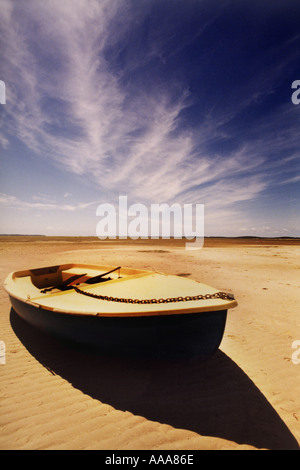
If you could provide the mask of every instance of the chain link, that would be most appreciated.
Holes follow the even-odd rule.
[[[204,300],[218,299],[227,300],[233,300],[235,299],[233,294],[224,292],[217,292],[213,294],[208,294],[191,296],[179,297],[174,297],[155,299],[139,299],[123,298],[101,295],[96,294],[86,291],[81,290],[78,286],[74,286],[75,291],[80,294],[88,296],[96,299],[123,303],[138,304],[156,304],[182,302]]]

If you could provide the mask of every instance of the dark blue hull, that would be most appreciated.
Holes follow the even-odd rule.
[[[196,356],[205,359],[209,357],[218,349],[224,333],[227,314],[227,310],[187,314],[129,317],[106,317],[86,315],[74,315],[42,309],[16,299],[10,295],[11,305],[18,315],[34,326],[54,336],[64,340],[96,346],[105,351],[115,353],[154,354],[158,356],[174,357],[181,356]]]

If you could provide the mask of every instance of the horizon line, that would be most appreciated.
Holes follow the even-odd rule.
[[[130,240],[134,242],[138,240],[179,240],[186,240],[190,241],[198,237],[192,237],[194,238],[182,237],[179,238],[171,236],[167,238],[163,237],[140,237],[136,239],[133,239],[129,237],[125,238],[115,237],[117,238],[111,238],[101,239],[95,235],[56,235],[34,234],[25,234],[19,233],[7,234],[3,233],[5,234],[0,234],[0,237],[28,237],[63,238],[94,238],[102,242],[115,241],[126,241]],[[300,236],[267,236],[249,235],[233,236],[213,235],[205,236],[200,238],[220,238],[233,239],[231,238],[248,239],[250,238],[255,239],[295,239],[300,240]]]

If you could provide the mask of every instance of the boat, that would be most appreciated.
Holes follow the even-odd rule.
[[[62,340],[96,346],[105,351],[144,354],[152,354],[169,357],[187,355],[208,358],[219,348],[224,332],[228,309],[235,307],[237,303],[232,293],[218,291],[214,288],[183,276],[165,274],[159,272],[128,268],[119,266],[104,266],[70,263],[60,265],[23,270],[10,273],[5,280],[4,287],[9,296],[13,310],[21,317],[35,327]]]

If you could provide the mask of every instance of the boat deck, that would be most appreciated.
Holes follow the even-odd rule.
[[[210,294],[218,293],[216,289],[201,283],[181,277],[146,271],[123,268],[108,275],[110,280],[93,284],[86,283],[90,278],[106,272],[113,268],[106,266],[66,265],[53,268],[53,272],[47,272],[40,270],[32,270],[14,273],[6,283],[6,287],[10,294],[17,298],[35,306],[51,311],[81,315],[106,316],[145,316],[190,313],[223,310],[236,306],[236,300],[211,299],[183,302],[175,302],[155,304],[137,304],[122,302],[102,300],[81,294],[72,288],[68,290],[61,290],[57,288],[47,291],[49,287],[65,281],[77,274],[83,274],[75,283],[82,291],[98,295],[129,299],[161,299]],[[42,292],[45,288],[46,292]]]

